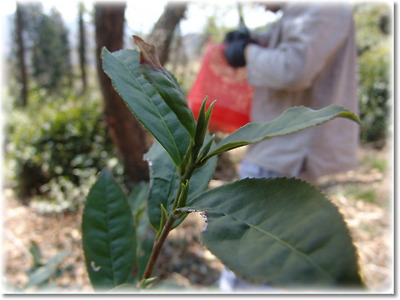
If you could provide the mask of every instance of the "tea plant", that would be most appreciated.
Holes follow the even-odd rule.
[[[359,121],[355,115],[342,107],[331,106],[318,110],[302,107],[292,107],[270,123],[248,123],[216,144],[207,131],[214,103],[206,107],[206,98],[196,121],[174,76],[162,67],[153,46],[134,36],[134,42],[141,50],[122,50],[111,53],[105,48],[102,53],[103,69],[136,118],[146,127],[156,140],[144,158],[149,161],[151,181],[149,187],[142,185],[135,189],[128,198],[107,169],[103,170],[88,195],[84,210],[82,225],[83,244],[87,268],[92,285],[96,291],[117,290],[128,288],[144,289],[155,280],[153,273],[158,258],[169,233],[184,220],[187,215],[194,212],[201,212],[207,217],[207,225],[201,236],[201,242],[229,268],[241,278],[253,283],[266,284],[283,287],[331,288],[341,286],[361,288],[362,284],[359,274],[356,251],[344,221],[337,208],[313,186],[299,179],[291,178],[246,179],[237,181],[206,191],[215,168],[217,154],[263,140],[292,133],[321,124],[338,117]],[[154,243],[147,240],[144,234],[148,221],[157,233]]]

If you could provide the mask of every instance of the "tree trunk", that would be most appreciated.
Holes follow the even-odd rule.
[[[24,29],[24,24],[22,4],[17,1],[16,16],[16,27],[18,50],[18,56],[20,73],[21,79],[20,77],[21,83],[21,105],[26,106],[28,102],[28,88],[27,73],[25,57],[25,47],[23,35]]]
[[[161,64],[164,65],[168,61],[169,51],[170,46],[173,36],[176,25],[178,24],[183,17],[187,7],[187,3],[173,3],[169,2],[166,6],[163,13],[153,28],[152,32],[147,40],[148,43],[155,45]]]
[[[131,113],[119,95],[114,89],[109,78],[102,70],[101,51],[104,46],[111,52],[121,49],[123,45],[124,19],[125,3],[119,3],[107,4],[99,3],[95,5],[96,48],[97,58],[97,68],[102,91],[105,102],[105,113],[108,126],[111,137],[119,152],[124,162],[125,172],[133,183],[149,179],[147,163],[143,162],[143,155],[146,151],[144,131],[141,125]]]
[[[85,8],[83,3],[82,2],[78,4],[79,6],[79,15],[78,19],[79,31],[79,49],[78,47],[79,55],[79,59],[81,75],[82,85],[82,93],[84,93],[87,89],[87,83],[86,62],[86,34],[84,26],[83,16]]]

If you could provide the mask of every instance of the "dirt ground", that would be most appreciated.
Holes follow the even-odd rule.
[[[322,178],[318,185],[339,208],[349,227],[358,251],[361,275],[369,291],[374,293],[389,292],[393,289],[393,236],[392,223],[393,219],[392,204],[393,186],[391,152],[386,150],[380,151],[365,147],[359,150],[360,166],[355,170],[339,175]],[[11,190],[5,189],[3,193],[3,235],[2,240],[3,262],[3,281],[11,292],[13,288],[23,288],[28,280],[27,270],[33,266],[33,260],[29,250],[31,242],[35,242],[40,248],[44,262],[65,248],[71,252],[60,265],[62,269],[72,264],[73,268],[52,281],[60,291],[70,293],[93,292],[85,269],[80,230],[82,211],[68,214],[41,215],[32,211],[31,207],[22,205],[14,196]],[[205,291],[218,291],[217,284],[222,265],[212,254],[199,243],[199,236],[205,225],[203,217],[198,214],[190,214],[181,226],[172,231],[164,248],[158,264],[158,278],[164,282]],[[221,167],[219,179],[211,181],[211,186],[216,186],[229,180],[235,173],[235,169]],[[387,166],[384,170],[372,167],[369,161],[386,161]],[[235,166],[240,160],[242,152],[234,151],[229,154]],[[373,191],[373,197],[366,196]]]

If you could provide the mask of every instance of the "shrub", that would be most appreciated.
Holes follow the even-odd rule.
[[[390,109],[389,98],[390,100],[390,85],[391,45],[391,36],[390,29],[391,17],[390,6],[385,3],[361,3],[355,5],[355,14],[356,34],[358,51],[359,77],[359,83],[358,96],[360,103],[360,118],[363,122],[361,129],[361,141],[365,143],[373,142],[378,149],[384,146],[388,128]]]
[[[35,90],[32,94],[28,106],[22,109],[15,109],[10,113],[6,128],[7,135],[6,142],[6,159],[10,171],[11,182],[20,197],[27,198],[38,195],[45,195],[60,209],[71,209],[82,200],[82,195],[86,194],[87,185],[100,169],[108,165],[112,167],[116,165],[117,160],[113,146],[107,135],[106,127],[103,121],[103,111],[101,100],[93,95],[77,96],[71,93],[57,98],[47,99],[45,94],[40,90]]]
[[[360,116],[363,121],[363,127],[361,127],[361,140],[364,142],[373,142],[385,140],[388,125],[389,109],[389,81],[390,49],[388,45],[382,44],[362,54],[359,58],[359,68],[360,84],[359,88]]]

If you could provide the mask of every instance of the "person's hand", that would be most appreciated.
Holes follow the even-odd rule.
[[[244,27],[238,30],[230,32],[226,35],[224,41],[227,45],[225,51],[225,55],[229,64],[233,67],[241,67],[245,66],[246,62],[245,58],[245,54],[244,54],[246,46],[250,43],[254,43],[250,36],[250,32]]]

